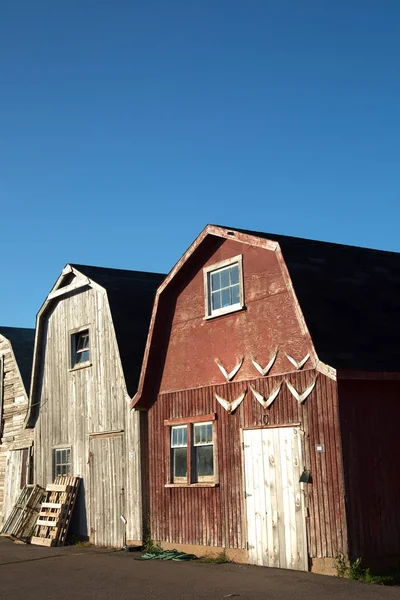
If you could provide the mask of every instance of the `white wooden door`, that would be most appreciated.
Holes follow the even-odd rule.
[[[301,448],[301,433],[299,429],[288,427],[248,430],[243,431],[247,528],[248,558],[250,564],[301,570],[308,570],[308,560],[303,485],[299,481],[303,468]]]
[[[111,434],[104,436],[96,436],[90,437],[90,493],[89,521],[90,541],[96,545],[111,547],[122,547],[124,543],[124,526],[120,517],[124,514],[124,467],[123,434]]]

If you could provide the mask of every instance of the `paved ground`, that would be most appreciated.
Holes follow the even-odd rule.
[[[116,552],[77,547],[51,548],[18,545],[0,537],[0,598],[10,600],[25,600],[29,599],[52,600],[80,599],[113,600],[179,600],[223,599],[254,600],[380,600],[400,598],[400,589],[368,585],[336,578],[288,571],[232,564],[221,565],[135,560],[136,553]]]

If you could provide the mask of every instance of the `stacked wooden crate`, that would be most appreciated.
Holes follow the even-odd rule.
[[[30,539],[32,544],[47,546],[60,546],[64,545],[77,495],[79,487],[80,477],[75,477],[57,476],[53,484],[46,485],[46,500],[42,503],[40,512],[36,524],[34,536]]]

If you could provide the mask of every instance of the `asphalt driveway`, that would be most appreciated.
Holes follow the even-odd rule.
[[[117,552],[73,546],[62,548],[45,548],[15,544],[5,538],[0,538],[0,598],[11,600],[41,599],[46,600],[96,599],[179,600],[221,599],[256,600],[336,600],[344,599],[363,600],[400,598],[400,589],[369,585],[331,577],[288,571],[233,564],[217,565],[192,562],[185,563],[154,561],[138,561],[136,553]]]

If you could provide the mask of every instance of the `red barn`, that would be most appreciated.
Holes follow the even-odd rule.
[[[398,424],[400,420],[400,254],[208,225],[165,279],[157,293],[139,387],[131,405],[148,413],[148,439],[142,439],[149,457],[149,474],[143,478],[144,505],[149,514],[152,537],[164,546],[185,549],[198,554],[224,549],[235,560],[266,566],[332,572],[338,553],[354,558],[361,556],[371,564],[400,558],[400,454],[398,450]]]

